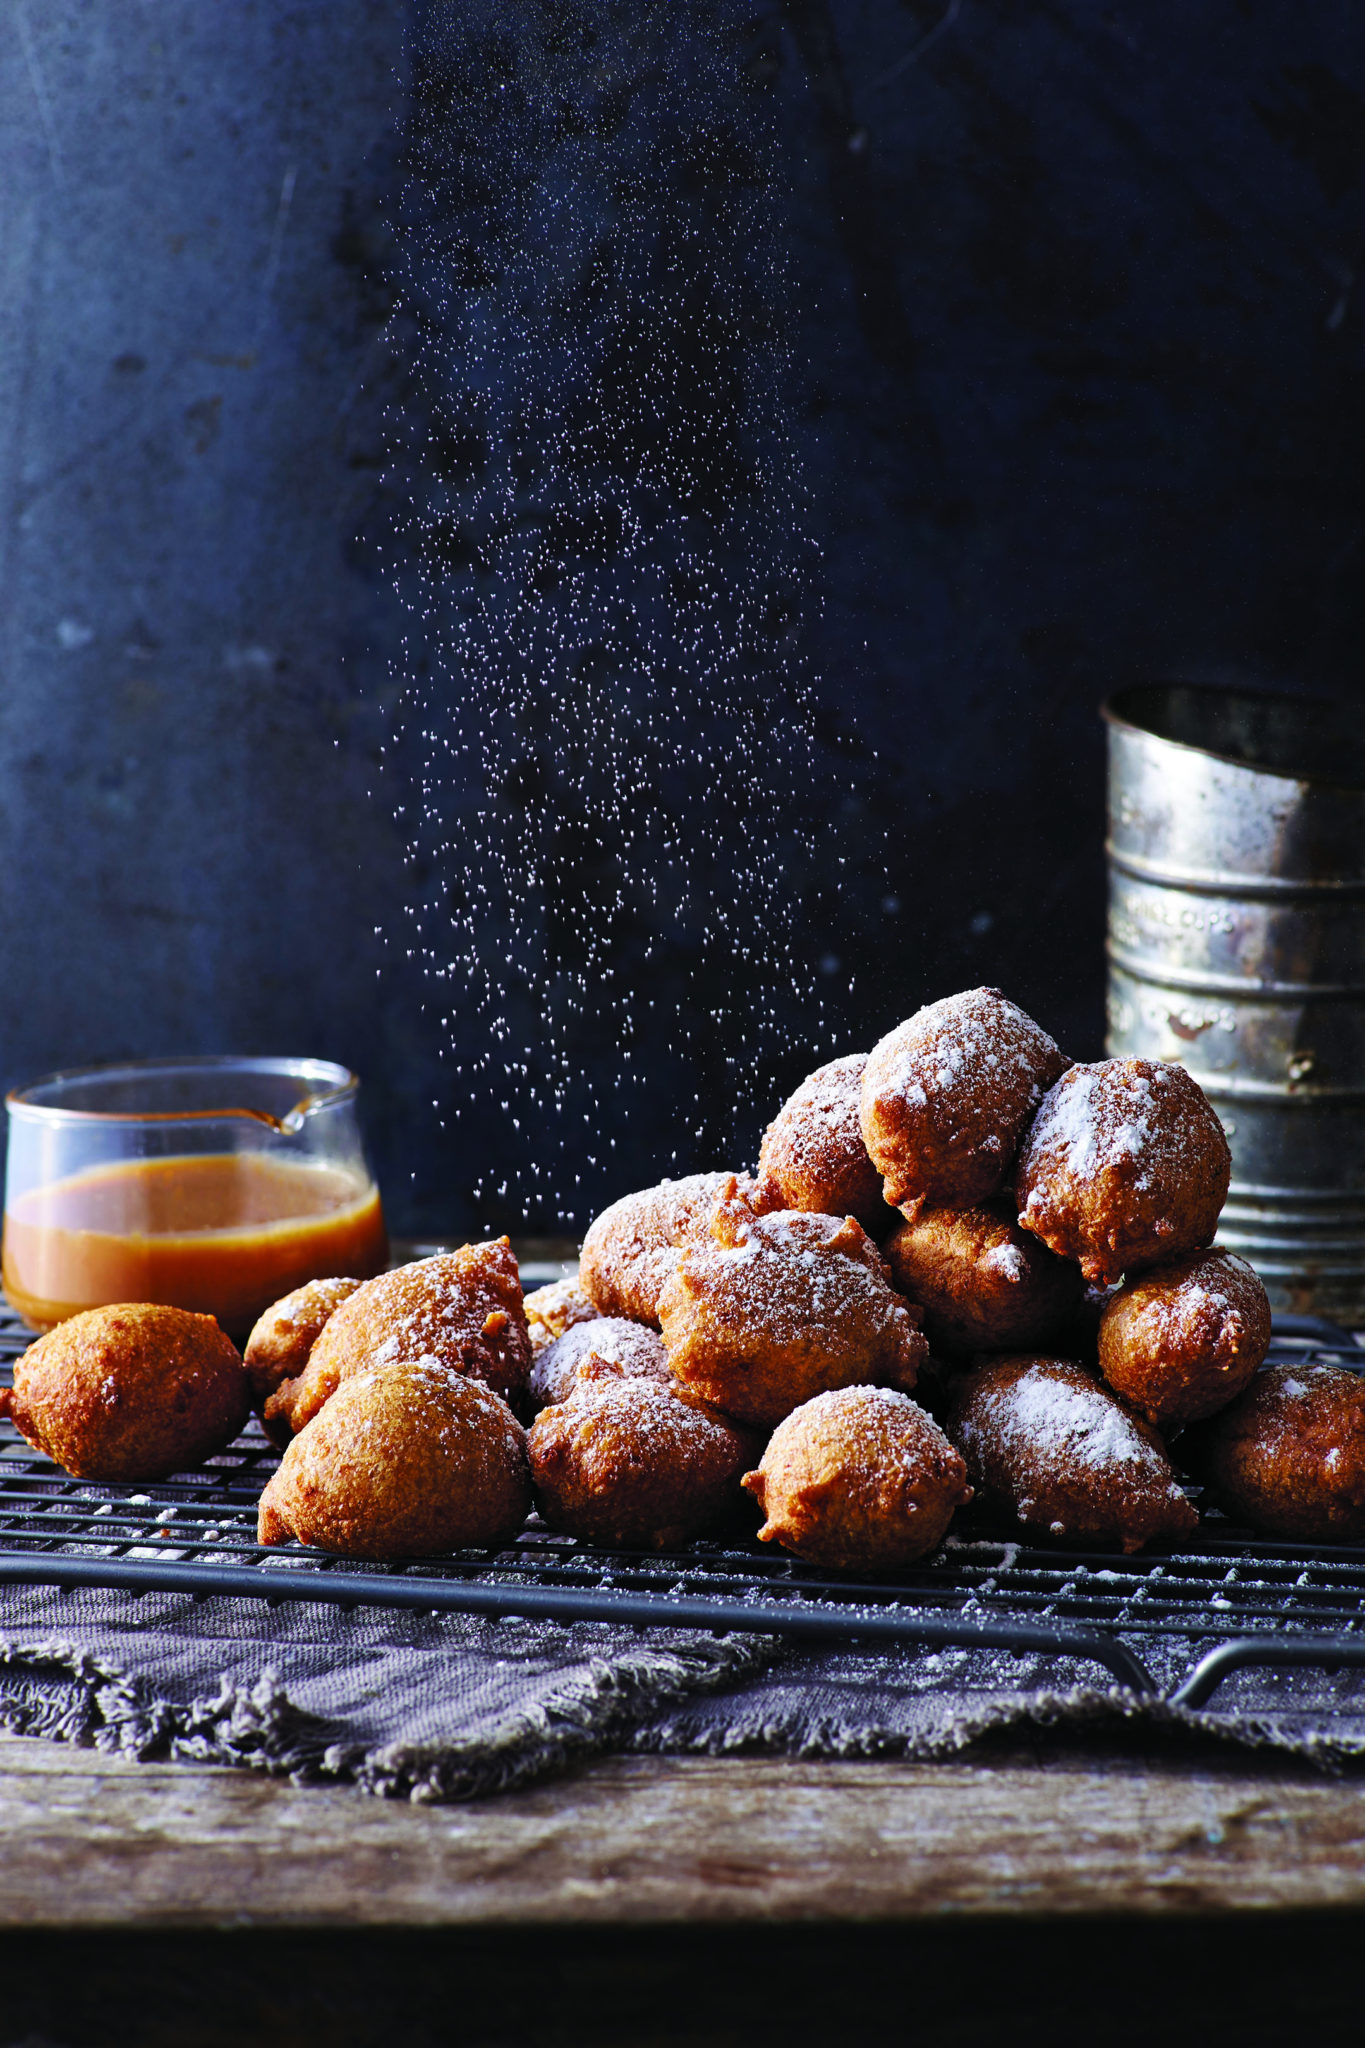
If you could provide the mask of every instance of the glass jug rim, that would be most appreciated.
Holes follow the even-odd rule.
[[[56,1070],[8,1091],[4,1100],[9,1117],[37,1123],[67,1123],[83,1125],[208,1124],[224,1119],[246,1119],[282,1131],[298,1129],[306,1116],[354,1097],[359,1090],[359,1077],[338,1062],[300,1057],[213,1054],[160,1057],[99,1063]],[[263,1111],[226,1103],[185,1110],[103,1110],[32,1101],[38,1091],[85,1082],[166,1074],[247,1074],[296,1079],[301,1085],[301,1097],[282,1119]]]

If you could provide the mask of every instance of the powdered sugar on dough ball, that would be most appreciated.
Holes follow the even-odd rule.
[[[879,1234],[896,1220],[883,1199],[881,1175],[869,1157],[862,1136],[860,1114],[862,1080],[868,1056],[852,1054],[821,1067],[804,1080],[783,1106],[763,1136],[757,1180],[777,1208],[852,1216]]]
[[[884,1177],[885,1200],[913,1215],[921,1205],[967,1208],[1002,1189],[1026,1128],[1046,1091],[1069,1064],[1048,1033],[996,989],[980,988],[929,1004],[882,1039],[869,1056],[861,1091],[861,1129],[867,1152]]]
[[[1266,1354],[1271,1336],[1271,1312],[1265,1288],[1249,1264],[1223,1250],[1195,1252],[1149,1269],[1118,1290],[1106,1307],[1099,1326],[1098,1357],[1101,1374],[1114,1389],[1160,1428],[1180,1426],[1212,1415],[1233,1400],[1251,1380]]]
[[[671,1373],[691,1395],[750,1425],[771,1427],[803,1402],[824,1391],[852,1384],[885,1384],[909,1390],[927,1350],[916,1309],[894,1293],[878,1249],[855,1219],[791,1211],[761,1215],[732,1177],[715,1202],[708,1236],[685,1248],[659,1302]]]
[[[1084,1282],[1075,1263],[1057,1258],[1035,1237],[1020,1229],[1010,1208],[994,1202],[961,1210],[923,1207],[914,1219],[902,1222],[883,1246],[896,1288],[923,1309],[925,1334],[935,1352],[958,1355],[997,1350],[1015,1351],[1058,1343],[1080,1303]]]
[[[759,1540],[772,1541],[815,1564],[837,1570],[871,1572],[894,1571],[924,1556],[941,1541],[955,1509],[972,1498],[963,1459],[932,1419],[906,1395],[885,1387],[852,1386],[821,1394],[796,1409],[776,1429],[757,1468],[742,1481],[766,1513]]]
[[[1221,1505],[1235,1518],[1283,1539],[1355,1544],[1365,1540],[1365,1377],[1341,1366],[1295,1362],[1258,1371],[1242,1394],[1215,1417],[1193,1430],[1195,1465]]]
[[[647,1325],[620,1318],[599,1317],[572,1327],[539,1355],[531,1372],[531,1396],[538,1409],[570,1398],[590,1361],[594,1367],[594,1376],[614,1376],[624,1378],[651,1378],[667,1384],[671,1383],[665,1348],[661,1336]]]
[[[546,1285],[525,1296],[524,1307],[533,1354],[537,1356],[572,1326],[598,1318],[601,1312],[587,1295],[578,1278],[572,1277]]]
[[[734,1176],[719,1172],[683,1177],[622,1197],[593,1220],[583,1242],[579,1276],[581,1286],[600,1312],[658,1326],[660,1293],[676,1266],[680,1247],[706,1232],[710,1211],[722,1186]]]
[[[537,1506],[552,1527],[594,1543],[666,1548],[721,1526],[734,1516],[741,1503],[739,1479],[757,1446],[751,1438],[725,1420],[681,1399],[671,1388],[649,1379],[604,1378],[580,1383],[569,1401],[544,1409],[529,1433],[528,1448]]]
[[[525,1434],[501,1398],[477,1380],[428,1357],[362,1370],[347,1377],[308,1428],[295,1437],[262,1494],[258,1511],[258,1540],[269,1546],[290,1538],[342,1555],[366,1559],[435,1554],[466,1546],[498,1546],[515,1538],[531,1504]]]
[[[1177,1483],[1162,1441],[1148,1424],[1125,1408],[1115,1395],[1080,1364],[1053,1356],[1009,1355],[989,1360],[962,1377],[955,1388],[946,1430],[963,1455],[981,1508],[1067,1543],[1118,1547],[1131,1554],[1155,1538],[1188,1534],[1197,1524],[1197,1515]]]
[[[301,1376],[283,1382],[265,1404],[265,1422],[277,1441],[303,1429],[335,1393],[341,1382],[359,1370],[430,1358],[481,1381],[515,1407],[524,1401],[532,1359],[517,1265],[506,1236],[411,1263],[370,1280],[342,1302],[325,1323]]]
[[[1088,1282],[1106,1282],[1211,1243],[1228,1189],[1232,1159],[1221,1124],[1197,1083],[1180,1066],[1130,1057],[1071,1067],[1047,1094],[1022,1148],[1016,1182],[1019,1222],[1057,1253],[1077,1259]]]
[[[273,1304],[263,1313],[250,1333],[243,1355],[256,1404],[260,1406],[283,1380],[300,1375],[306,1366],[313,1345],[330,1315],[364,1283],[358,1278],[336,1277],[312,1280]]]

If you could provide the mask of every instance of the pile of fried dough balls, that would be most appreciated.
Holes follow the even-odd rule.
[[[259,1536],[368,1559],[497,1546],[516,1536],[533,1504],[551,1527],[604,1547],[661,1548],[763,1519],[758,1535],[827,1570],[873,1574],[899,1571],[936,1548],[955,1516],[1061,1544],[1133,1552],[1197,1525],[1177,1464],[1238,1520],[1285,1537],[1365,1538],[1365,1379],[1332,1365],[1261,1369],[1272,1327],[1265,1291],[1248,1264],[1211,1246],[1231,1172],[1222,1126],[1183,1068],[1130,1057],[1074,1065],[1035,1022],[996,990],[982,987],[926,1006],[864,1055],[834,1060],[803,1081],[765,1132],[756,1173],[698,1174],[621,1198],[590,1225],[577,1277],[524,1297],[507,1238],[422,1260],[369,1281],[317,1280],[274,1306],[257,1323],[241,1360],[210,1319],[137,1306],[90,1312],[40,1339],[18,1365],[10,1413],[23,1434],[81,1477],[152,1477],[222,1446],[253,1407],[284,1454],[260,1501]]]

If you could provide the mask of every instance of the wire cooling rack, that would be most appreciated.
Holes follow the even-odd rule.
[[[798,1640],[868,1640],[907,1646],[987,1648],[1097,1663],[1118,1683],[1148,1696],[1161,1690],[1141,1657],[1144,1637],[1189,1642],[1192,1664],[1167,1696],[1180,1705],[1201,1706],[1230,1672],[1246,1666],[1365,1667],[1365,1549],[1267,1542],[1210,1513],[1189,1546],[1126,1557],[1035,1548],[1025,1543],[950,1538],[936,1555],[894,1582],[833,1580],[784,1553],[757,1544],[698,1542],[670,1554],[594,1550],[532,1521],[516,1543],[504,1550],[364,1566],[294,1544],[270,1549],[255,1542],[257,1498],[280,1456],[253,1420],[234,1445],[194,1470],[139,1487],[75,1480],[30,1447],[6,1420],[0,1423],[0,1583],[115,1587],[413,1609],[768,1633]],[[1324,1358],[1365,1371],[1365,1351],[1346,1333],[1306,1319],[1277,1318],[1271,1359]],[[0,1384],[33,1335],[0,1298]]]

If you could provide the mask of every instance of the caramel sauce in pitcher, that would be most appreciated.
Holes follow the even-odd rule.
[[[37,1328],[46,1329],[85,1309],[113,1302],[156,1301],[214,1315],[228,1332],[243,1337],[264,1308],[309,1279],[338,1275],[368,1277],[385,1269],[389,1247],[378,1192],[370,1181],[336,1166],[312,1166],[251,1151],[119,1162],[30,1190],[4,1214],[3,1283],[12,1305]]]

